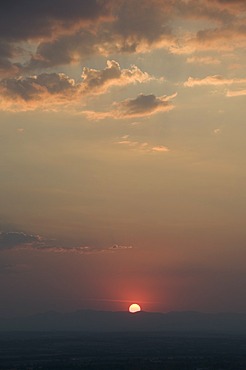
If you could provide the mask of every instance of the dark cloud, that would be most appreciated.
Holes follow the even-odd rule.
[[[122,86],[134,83],[140,83],[148,81],[152,78],[147,73],[143,72],[137,67],[133,65],[128,69],[121,69],[120,65],[115,60],[107,61],[107,67],[102,70],[97,70],[88,68],[84,68],[81,76],[82,82],[77,83],[72,79],[62,73],[44,73],[37,75],[26,77],[16,77],[6,78],[0,81],[0,94],[2,97],[1,108],[7,110],[30,110],[38,108],[45,109],[53,109],[57,106],[72,103],[81,105],[81,101],[85,96],[105,93],[111,86]]]
[[[151,46],[156,47],[161,46],[166,42],[170,42],[173,38],[170,27],[167,24],[169,20],[168,16],[157,7],[153,6],[153,2],[142,1],[141,7],[138,0],[134,0],[130,2],[119,2],[112,6],[112,17],[111,21],[103,22],[95,29],[82,27],[74,33],[70,34],[61,35],[50,41],[45,41],[40,43],[35,54],[28,65],[28,69],[42,68],[74,62],[78,59],[87,57],[95,54],[106,55],[117,53],[146,52]]]
[[[138,1],[140,0],[133,0],[131,1],[127,1],[119,2],[120,6],[116,7],[115,11],[116,17],[116,21],[110,25],[111,27],[111,34],[118,40],[118,51],[125,52],[147,51],[147,47],[156,46],[167,40],[173,40],[170,18],[172,8],[168,2],[162,2],[154,0],[150,1],[146,0]]]
[[[170,96],[165,96],[157,97],[152,94],[148,95],[140,94],[134,99],[127,99],[121,102],[116,105],[118,111],[120,115],[127,118],[130,117],[139,117],[148,115],[156,113],[162,111],[167,111],[172,109],[173,105],[168,101],[176,95]]]
[[[72,35],[68,35],[61,37],[49,42],[41,42],[38,46],[35,55],[33,55],[30,61],[26,67],[26,70],[32,70],[49,67],[67,64],[75,62],[84,57],[89,56],[96,53],[96,35],[86,31],[81,31]]]
[[[86,68],[83,69],[82,77],[83,79],[82,88],[83,92],[88,93],[96,93],[107,90],[112,85],[120,86],[129,84],[139,82],[139,83],[149,81],[151,78],[147,73],[143,72],[137,67],[133,65],[128,69],[121,69],[119,63],[113,60],[108,60],[106,68],[102,70],[98,70]]]
[[[9,75],[18,73],[21,66],[21,65],[17,63],[13,63],[9,60],[12,58],[18,53],[17,48],[12,45],[4,40],[3,39],[2,41],[0,37],[0,76],[2,74]]]
[[[8,95],[10,97],[15,98],[19,97],[26,101],[32,100],[41,95],[42,92],[47,92],[50,94],[57,94],[73,88],[74,84],[74,81],[63,74],[51,73],[44,73],[37,76],[33,76],[25,78],[15,78],[3,79],[0,83],[0,87],[4,95]]]
[[[27,234],[23,232],[0,232],[0,251],[9,250],[35,250],[42,252],[63,254],[66,253],[89,254],[105,253],[114,252],[120,250],[132,249],[132,246],[120,245],[116,244],[112,246],[108,247],[84,246],[70,246],[66,247],[58,245],[52,240],[46,239],[38,235]],[[8,270],[13,267],[9,265],[2,265],[2,270]],[[0,268],[1,271],[1,265]]]
[[[236,7],[238,6],[242,6],[245,10],[246,6],[245,0],[209,0],[207,1],[211,3],[212,4],[217,3],[224,6],[229,7],[230,9],[236,6]]]
[[[132,249],[133,247],[129,245],[129,246],[114,245],[110,247],[103,247],[83,246],[69,247],[49,246],[45,246],[41,248],[38,248],[40,251],[47,252],[63,254],[72,253],[87,255],[96,254],[106,253],[110,253],[122,250]]]
[[[108,249],[112,250],[119,250],[130,249],[134,248],[132,246],[120,245],[114,244],[116,245],[114,245]]]
[[[104,21],[111,16],[107,0],[75,0],[71,1],[67,0],[52,0],[52,2],[45,0],[40,1],[24,0],[20,1],[16,0],[10,0],[1,2],[0,23],[0,52],[2,50],[1,44],[4,44],[8,51],[7,60],[1,63],[7,74],[13,69],[11,61],[8,59],[13,56],[11,52],[18,42],[27,41],[35,41],[39,43],[35,57],[31,58],[30,67],[35,68],[57,65],[64,63],[70,63],[71,60],[68,52],[69,47],[65,48],[66,42],[66,35],[73,34],[79,30],[96,27],[97,22]],[[61,37],[58,43],[59,51],[55,41]],[[80,43],[84,42],[82,37]],[[43,57],[43,63],[40,62]],[[54,51],[57,55],[55,58]],[[2,52],[0,57],[3,58]]]
[[[27,234],[23,232],[1,232],[0,235],[0,249],[9,249],[14,248],[18,246],[25,245],[31,245],[36,244],[41,242],[41,237],[38,235],[33,235]]]
[[[94,0],[90,1],[84,0],[70,0],[38,1],[24,0],[20,2],[16,0],[12,0],[3,2],[0,15],[0,50],[2,50],[0,62],[0,71],[2,75],[18,73],[20,69],[26,74],[36,70],[40,72],[44,69],[72,63],[94,55],[102,55],[107,56],[118,53],[145,53],[157,48],[164,48],[173,53],[191,53],[195,50],[212,49],[223,49],[228,50],[228,42],[233,50],[234,47],[244,48],[246,43],[245,24],[245,13],[246,5],[245,1],[207,0],[174,0],[170,1],[152,0]],[[13,62],[14,47],[21,41],[23,49],[20,58],[21,67]],[[199,20],[210,21],[208,29],[199,29]],[[31,49],[23,45],[23,41],[32,42]],[[231,40],[239,37],[242,39],[233,44]],[[229,38],[226,45],[225,40]]]
[[[20,3],[12,0],[10,5],[4,5],[0,17],[0,33],[3,39],[10,43],[26,40],[34,40],[38,42],[37,48],[30,60],[26,63],[25,68],[32,69],[45,68],[70,63],[78,59],[95,54],[102,54],[107,55],[118,52],[125,52],[148,51],[150,46],[159,46],[168,40],[173,39],[169,23],[170,18],[167,11],[170,6],[165,6],[165,11],[159,10],[159,2],[155,0],[147,1],[132,0],[132,2],[104,0],[94,0],[89,2],[85,0],[75,0],[71,2],[67,0],[54,0],[51,5],[47,0],[40,2],[33,2],[26,0]]]
[[[118,103],[114,103],[114,108],[110,111],[106,112],[86,111],[83,112],[89,119],[94,120],[99,120],[108,118],[119,119],[124,119],[149,116],[155,114],[159,112],[169,111],[174,108],[174,105],[169,101],[177,95],[176,93],[170,96],[166,96],[157,97],[153,94],[147,95],[141,94],[136,97],[138,98],[131,99],[127,99],[123,101]]]
[[[14,41],[45,37],[50,37],[61,28],[63,32],[68,32],[69,29],[73,29],[76,25],[78,23],[89,21],[93,21],[107,15],[108,13],[105,1],[95,0],[86,1],[88,0],[51,0],[53,1],[45,0],[40,1],[26,0],[9,0],[1,2],[0,23],[0,35],[6,39]]]

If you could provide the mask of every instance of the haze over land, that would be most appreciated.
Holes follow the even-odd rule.
[[[139,303],[144,311],[161,312],[191,310],[206,312],[246,312],[245,225],[246,211],[245,180],[246,52],[246,2],[242,0],[130,0],[54,0],[30,1],[4,0],[0,10],[0,195],[0,317],[13,317],[51,310],[66,312],[89,308],[98,310],[127,311],[129,303]]]
[[[78,332],[82,333],[93,332],[159,332],[176,335],[182,333],[189,336],[190,334],[203,335],[222,334],[231,336],[237,334],[246,335],[246,314],[207,314],[196,312],[171,312],[167,313],[141,312],[133,314],[122,312],[83,310],[66,313],[61,313],[53,311],[34,315],[7,319],[0,319],[0,331],[45,332],[65,332]]]

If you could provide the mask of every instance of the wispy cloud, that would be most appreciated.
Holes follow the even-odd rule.
[[[152,147],[152,151],[157,152],[165,152],[165,153],[170,151],[170,149],[168,147],[164,146],[154,146],[156,147]]]
[[[245,96],[246,94],[246,89],[241,89],[243,90],[228,90],[226,94],[227,97],[234,97]]]
[[[207,76],[203,78],[197,78],[189,77],[187,81],[184,82],[184,86],[188,87],[201,86],[207,86],[211,85],[215,86],[222,85],[228,85],[246,83],[246,78],[224,78],[223,76],[219,75],[215,75],[211,76]]]
[[[145,152],[149,153],[153,152],[166,153],[170,151],[170,149],[166,146],[161,145],[155,146],[152,145],[146,142],[141,142],[132,140],[129,135],[126,135],[122,137],[121,136],[120,140],[115,142],[115,143],[126,147],[131,149]]]
[[[217,58],[209,56],[192,56],[187,58],[186,62],[191,64],[206,65],[216,65],[221,64],[221,61]]]
[[[63,254],[67,253],[86,254],[84,255],[90,254],[107,253],[130,249],[134,248],[130,245],[125,245],[115,244],[112,246],[107,247],[89,246],[69,246],[65,247],[56,244],[54,240],[44,238],[39,235],[28,234],[23,232],[0,232],[0,251],[4,251],[11,250],[18,251],[22,250],[27,251],[38,251],[42,252],[51,253]]]

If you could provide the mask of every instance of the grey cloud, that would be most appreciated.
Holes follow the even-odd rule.
[[[239,6],[237,5],[244,7],[242,8],[246,8],[246,5],[245,0],[209,0],[207,1],[211,3],[212,4],[216,3],[215,2],[219,4],[224,6],[228,7],[232,8],[230,7]]]
[[[129,246],[114,245],[110,247],[103,247],[85,246],[69,247],[51,246],[47,246],[39,247],[38,250],[44,252],[48,252],[62,254],[72,253],[85,255],[89,255],[105,253],[110,253],[122,250],[132,249],[133,247],[129,245]]]
[[[163,21],[163,13],[156,8],[151,7],[151,3],[148,8],[138,6],[138,11],[134,10],[131,15],[132,3],[128,3],[125,11],[115,14],[114,21],[102,23],[96,30],[81,29],[69,35],[61,35],[52,40],[43,42],[38,45],[36,53],[32,57],[26,68],[29,69],[43,68],[75,62],[80,59],[93,55],[108,55],[118,53],[148,52],[151,47],[161,47],[165,42],[169,43],[173,41],[173,37],[169,28],[163,25],[167,20]]]
[[[39,75],[26,77],[16,77],[6,78],[0,81],[0,94],[3,98],[0,105],[3,110],[30,110],[38,108],[49,109],[66,104],[81,104],[81,100],[86,96],[96,94],[101,94],[105,92],[112,86],[122,86],[134,83],[140,83],[148,81],[152,79],[147,73],[143,72],[137,67],[133,65],[128,69],[121,69],[119,65],[115,60],[107,61],[107,67],[102,70],[97,70],[88,68],[84,68],[81,76],[82,81],[77,83],[72,79],[62,73],[43,73]]]
[[[155,114],[159,112],[169,111],[174,108],[174,105],[169,101],[177,95],[176,93],[170,96],[166,96],[157,97],[153,94],[147,95],[142,94],[138,95],[136,99],[127,99],[121,102],[113,104],[114,108],[112,110],[105,112],[87,111],[81,112],[84,114],[91,120],[100,120],[109,118],[118,119],[124,119],[149,116]],[[128,140],[125,142],[130,143]]]
[[[13,78],[3,79],[0,83],[0,90],[2,94],[14,99],[19,97],[26,101],[32,100],[38,97],[43,93],[56,94],[70,90],[74,88],[74,80],[70,79],[65,75],[61,73],[44,73],[37,76],[33,76],[25,78]]]
[[[82,89],[85,93],[89,92],[89,93],[101,91],[108,87],[112,85],[125,85],[129,83],[144,82],[150,80],[151,78],[148,74],[143,72],[135,66],[133,66],[129,69],[121,69],[119,63],[113,60],[111,61],[107,61],[107,67],[103,70],[98,70],[86,68],[83,69],[82,78],[83,78]]]
[[[4,38],[12,41],[23,40],[34,38],[46,37],[51,36],[58,26],[62,28],[65,33],[69,28],[73,28],[76,22],[91,20],[95,20],[106,15],[108,11],[106,6],[107,2],[95,0],[75,0],[71,1],[67,0],[52,0],[52,3],[48,0],[37,1],[27,0],[18,1],[18,0],[6,0],[1,3],[0,22],[0,33]]]
[[[28,64],[25,67],[25,71],[45,68],[55,66],[67,64],[78,61],[78,59],[84,58],[93,54],[97,54],[97,38],[95,34],[90,32],[86,30],[82,30],[71,35],[67,35],[60,37],[58,37],[54,40],[46,42],[41,42],[38,46],[36,52],[32,57]]]
[[[246,5],[245,1],[214,0],[174,0],[169,2],[158,0],[133,0],[129,1],[121,0],[94,0],[90,1],[82,0],[53,0],[52,5],[46,0],[39,2],[25,0],[21,2],[11,0],[3,3],[0,15],[0,51],[2,43],[5,49],[0,58],[0,73],[4,77],[21,73],[30,74],[34,71],[41,72],[45,69],[81,61],[82,59],[96,55],[108,56],[119,53],[145,53],[157,48],[164,48],[172,53],[183,54],[201,50],[232,50],[236,48],[246,48],[245,15]],[[32,41],[32,56],[29,49],[22,44],[23,49],[20,53],[18,61],[13,58],[13,51],[20,41]],[[187,20],[191,21],[203,20],[211,22],[211,26],[207,29],[195,29],[200,23],[194,23],[192,34]],[[176,27],[181,19],[183,29],[181,33],[181,27]],[[187,34],[191,34],[188,40]]]
[[[23,232],[1,232],[0,235],[0,249],[4,250],[5,249],[9,249],[17,247],[15,246],[39,244],[41,241],[41,237],[38,235],[33,235],[27,234]]]
[[[110,247],[90,246],[67,246],[67,247],[56,244],[54,240],[46,239],[38,235],[27,234],[23,232],[0,232],[0,251],[13,250],[37,251],[49,253],[65,254],[66,253],[87,254],[110,253],[122,250],[130,249],[134,248],[130,245],[129,246],[116,244]],[[7,271],[12,270],[12,265],[2,265],[2,269],[0,265],[0,269]]]
[[[129,245],[130,246],[120,245],[114,244],[116,245],[114,245],[108,249],[113,250],[115,251],[116,250],[132,249],[133,247]]]
[[[168,101],[175,96],[174,95],[170,97],[166,96],[157,97],[152,94],[148,95],[140,94],[134,99],[127,99],[121,102],[116,105],[118,111],[122,116],[127,117],[138,117],[152,114],[161,111],[167,111],[173,108],[173,105]]]
[[[101,71],[92,69],[86,68],[83,69],[82,77],[84,81],[84,89],[87,90],[96,89],[100,86],[104,85],[106,81],[114,79],[119,79],[121,75],[121,72],[120,67],[118,63],[114,61],[108,61],[107,64],[107,68]]]
[[[96,29],[92,30],[84,27],[77,29],[76,32],[69,34],[62,34],[49,42],[45,41],[38,46],[36,53],[29,64],[29,68],[42,68],[69,63],[81,58],[95,54],[108,55],[115,53],[123,53],[148,52],[152,49],[157,48],[165,48],[172,52],[175,50],[187,50],[188,44],[195,44],[190,50],[202,48],[203,42],[209,38],[214,37],[219,41],[225,35],[229,32],[234,33],[233,29],[238,28],[242,34],[243,19],[240,15],[239,10],[235,10],[231,2],[226,6],[221,7],[222,2],[218,0],[214,2],[210,0],[203,0],[198,2],[195,0],[184,1],[180,0],[175,0],[171,2],[165,2],[157,0],[144,0],[120,1],[113,1],[107,0],[108,7],[111,11],[112,18],[105,22],[101,22]],[[177,33],[173,26],[173,21],[179,21],[179,19],[192,20],[206,19],[214,22],[219,26],[213,36],[213,29],[203,30],[197,30],[197,35],[193,34],[187,45],[187,36],[184,38]]]
[[[159,9],[159,2],[155,0],[148,1],[144,0],[140,4],[139,0],[132,0],[131,2],[119,1],[112,1],[108,0],[103,2],[103,9],[108,15],[107,23],[103,21],[94,29],[86,27],[83,24],[72,32],[62,31],[50,40],[45,40],[38,45],[37,50],[27,65],[27,69],[45,68],[70,63],[82,58],[95,54],[108,55],[115,53],[145,51],[149,51],[151,47],[161,47],[163,44],[173,42],[173,36],[169,25],[170,21],[169,12],[166,11],[171,7],[162,4],[162,9]]]
[[[64,63],[70,63],[70,57],[68,51],[65,47],[65,42],[61,41],[60,47],[63,46],[55,58],[54,51],[59,51],[55,46],[55,41],[51,44],[51,39],[56,40],[62,35],[66,39],[66,35],[72,34],[76,33],[79,29],[86,29],[91,26],[96,27],[97,22],[104,21],[111,16],[110,8],[107,0],[73,0],[72,2],[68,0],[52,0],[52,2],[45,0],[40,1],[22,0],[21,2],[17,0],[5,0],[1,3],[0,22],[0,44],[4,43],[8,45],[9,50],[12,50],[18,42],[25,41],[36,40],[40,45],[35,56],[27,64],[34,68],[46,67],[48,65],[56,65]],[[5,63],[1,63],[4,68],[5,74],[14,73],[11,59],[12,55],[6,55]],[[81,40],[83,44],[83,37]]]
[[[0,42],[8,43],[8,48],[13,48],[16,42],[28,40],[36,40],[36,50],[31,58],[26,54],[25,64],[22,59],[23,71],[37,70],[75,62],[92,55],[109,55],[115,53],[123,53],[148,52],[155,48],[165,48],[171,52],[186,49],[193,42],[193,49],[202,48],[204,41],[212,37],[220,42],[222,36],[228,33],[235,34],[234,28],[243,36],[242,28],[244,23],[242,8],[245,2],[241,1],[206,0],[196,1],[174,0],[169,2],[157,0],[133,0],[129,1],[97,0],[88,1],[84,0],[54,0],[51,7],[50,1],[46,0],[39,2],[27,0],[20,2],[16,0],[4,1],[0,15]],[[188,20],[206,19],[217,23],[214,36],[212,28],[204,31],[197,29],[197,36],[193,35],[187,44],[187,34],[184,28],[183,36],[173,28],[173,24],[181,19]],[[12,66],[12,55],[5,55],[1,69],[18,73],[18,69]]]
[[[18,73],[21,67],[21,65],[17,63],[13,63],[9,60],[12,58],[16,55],[17,51],[16,48],[9,43],[4,40],[3,39],[2,41],[0,37],[0,76],[2,74],[9,75]]]
[[[120,2],[120,6],[116,10],[116,21],[110,25],[112,33],[118,39],[118,51],[124,52],[135,52],[144,48],[146,52],[146,48],[152,46],[156,45],[166,38],[168,40],[173,39],[171,28],[170,15],[171,8],[168,2],[162,2],[154,0],[150,1],[146,0],[142,0],[141,3],[137,0],[133,0],[129,2]]]

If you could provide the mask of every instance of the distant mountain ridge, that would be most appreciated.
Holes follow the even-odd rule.
[[[134,314],[120,311],[105,311],[83,310],[79,310],[74,312],[62,313],[52,311],[29,316],[4,319],[0,319],[0,331],[80,331],[89,332],[134,331],[189,332],[222,333],[231,333],[246,334],[246,314],[226,313],[211,314],[205,313],[187,311],[162,313],[154,312],[146,312],[142,311]]]

